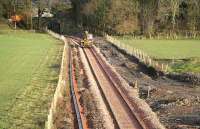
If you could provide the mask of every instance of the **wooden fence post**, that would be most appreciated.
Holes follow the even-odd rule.
[[[161,67],[161,71],[163,71],[164,67],[162,62]]]
[[[168,65],[167,63],[165,70],[166,73],[168,70]]]
[[[151,66],[152,65],[152,61],[149,57],[149,65]]]

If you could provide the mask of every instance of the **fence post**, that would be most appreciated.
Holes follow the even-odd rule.
[[[166,73],[168,70],[168,65],[167,63],[165,70]]]
[[[131,51],[132,56],[134,56],[134,48],[132,48]]]
[[[140,50],[138,48],[138,57],[140,60]]]
[[[138,59],[138,51],[136,47],[136,51],[135,54]]]
[[[152,65],[152,61],[149,57],[149,65],[151,66]]]
[[[161,63],[160,66],[161,71],[163,71],[164,67],[163,68],[163,63]]]
[[[150,92],[151,88],[152,87],[148,86],[148,89],[147,98],[151,97],[150,96]]]

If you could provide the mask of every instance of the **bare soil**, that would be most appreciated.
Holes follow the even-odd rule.
[[[73,123],[72,109],[71,107],[69,94],[66,94],[68,95],[63,98],[60,98],[58,101],[58,105],[56,113],[54,115],[54,128],[59,129],[73,129],[75,125]],[[68,92],[67,90],[66,92]]]
[[[52,128],[55,129],[71,129],[75,128],[76,125],[74,123],[75,115],[73,115],[74,111],[73,110],[72,98],[70,92],[70,87],[68,83],[66,84],[66,88],[62,89],[64,91],[60,92],[62,94],[57,101],[56,107],[53,107],[55,108],[51,110],[56,110],[53,113],[53,123],[54,123]],[[60,67],[61,67],[60,72],[64,72],[62,74],[64,80],[67,82],[69,81],[69,74],[68,76],[69,67],[68,56],[65,56],[62,65],[66,67],[57,66]],[[68,46],[66,49],[66,53],[68,53]]]
[[[194,85],[188,83],[170,79],[163,75],[163,76],[157,74],[154,70],[143,65],[139,63],[137,59],[128,55],[124,52],[119,50],[114,46],[102,38],[96,38],[95,41],[96,45],[107,60],[125,80],[132,86],[137,82],[139,87],[140,98],[144,99],[150,106],[155,113],[159,116],[160,120],[165,126],[166,128],[171,129],[200,129],[200,86]]]

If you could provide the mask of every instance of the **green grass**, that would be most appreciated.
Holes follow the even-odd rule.
[[[173,58],[177,59],[192,58],[196,57],[200,57],[200,40],[147,40],[149,39],[143,40],[137,40],[129,38],[125,38],[117,37],[117,39],[124,43],[136,48],[143,50],[145,52],[153,57],[154,57],[157,59],[173,59]]]
[[[190,58],[192,59],[180,60],[175,60],[173,64],[172,62],[174,61],[168,62],[168,63],[170,67],[169,71],[174,72],[179,72],[177,73],[185,72],[189,72],[200,73],[200,58]]]
[[[0,29],[0,92],[0,129],[5,128],[14,128],[26,129],[30,128],[35,129],[44,128],[44,121],[46,120],[48,108],[55,89],[58,77],[59,65],[61,57],[62,43],[49,36],[46,34],[40,34],[19,30],[15,31],[10,29],[5,25],[0,24]]]
[[[128,36],[126,37],[114,37],[116,38],[123,43],[135,48],[137,48],[143,51],[149,55],[153,58],[159,61],[168,60],[171,68],[170,67],[170,71],[175,72],[200,72],[200,60],[199,62],[200,56],[200,40],[154,40],[147,39],[139,40],[134,39]],[[176,63],[171,63],[171,62],[175,62]],[[184,60],[186,59],[187,61]]]

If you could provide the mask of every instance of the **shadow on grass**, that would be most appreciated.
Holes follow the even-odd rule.
[[[50,71],[51,71],[57,74],[58,76],[52,78],[48,78],[48,80],[47,81],[52,84],[57,84],[58,83],[60,68],[61,68],[61,64],[57,63],[54,63],[56,64],[51,64],[53,65],[49,66]],[[60,62],[60,61],[59,60],[59,62]]]

